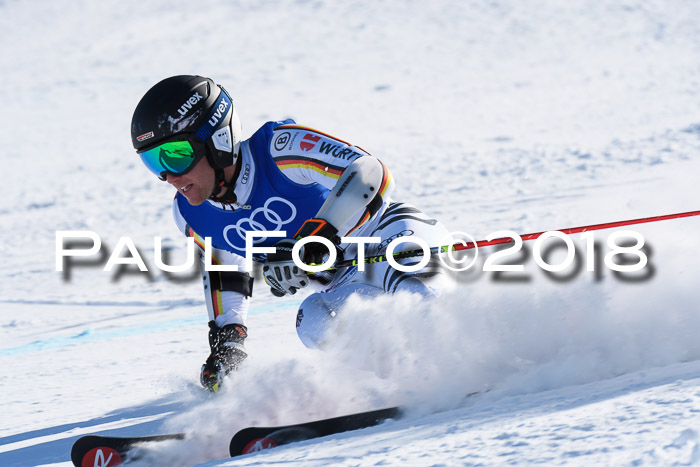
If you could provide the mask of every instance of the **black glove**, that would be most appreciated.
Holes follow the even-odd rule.
[[[220,328],[216,324],[213,320],[208,323],[210,328],[209,335],[209,340],[211,351],[210,355],[201,369],[200,380],[201,384],[207,389],[212,392],[217,392],[219,389],[224,377],[232,371],[236,370],[241,362],[247,357],[243,343],[247,335],[247,328],[239,324],[230,324]]]
[[[336,251],[340,259],[342,251],[339,249],[340,241],[337,228],[332,225],[323,219],[313,218],[304,222],[293,238],[297,241],[310,236],[317,236],[327,238],[336,246]],[[303,246],[300,252],[300,258],[307,264],[319,264],[323,263],[323,257],[329,254],[328,248],[324,245],[318,242],[311,242]]]

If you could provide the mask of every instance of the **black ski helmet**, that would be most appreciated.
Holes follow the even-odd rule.
[[[174,138],[194,135],[206,145],[206,156],[213,169],[221,169],[233,165],[236,161],[241,140],[241,124],[235,107],[227,92],[212,80],[201,76],[185,75],[177,75],[163,80],[156,84],[142,97],[133,114],[131,125],[132,144],[139,153]]]

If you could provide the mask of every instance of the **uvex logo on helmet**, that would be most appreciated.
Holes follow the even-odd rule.
[[[198,92],[195,92],[178,110],[181,116],[185,116],[191,108],[203,98]]]
[[[211,118],[210,118],[208,122],[210,126],[215,127],[219,120],[224,114],[229,104],[223,96],[220,103],[219,102],[218,108]]]

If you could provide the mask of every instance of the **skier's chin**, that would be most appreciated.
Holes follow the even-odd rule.
[[[193,206],[197,206],[202,204],[206,201],[206,197],[202,196],[198,193],[184,193],[183,195],[187,200],[189,204]]]

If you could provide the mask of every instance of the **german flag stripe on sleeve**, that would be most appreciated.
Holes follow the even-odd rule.
[[[367,222],[371,216],[371,214],[367,209],[364,214],[356,225],[345,234],[345,236],[348,236],[355,231],[360,228],[363,224]]]
[[[338,138],[323,132],[317,130],[312,128],[299,125],[280,125],[282,126],[274,127],[273,131],[280,129],[287,129],[291,130],[295,129],[309,131],[314,132],[342,143],[349,146],[352,146],[352,144],[342,140]]]
[[[222,294],[220,290],[212,290],[211,296],[211,300],[214,317],[217,317],[223,314]],[[196,245],[198,245],[203,251],[205,248],[204,239],[199,236],[188,224],[185,229],[188,237],[193,237]],[[221,261],[214,255],[212,253],[212,264],[220,265]]]
[[[212,293],[212,305],[215,318],[219,316],[224,313],[223,312],[222,295],[221,291],[215,289]]]
[[[390,184],[392,179],[391,174],[388,168],[380,161],[381,164],[383,169],[383,177],[378,192],[383,197],[385,193]]]
[[[344,168],[337,166],[322,163],[315,159],[301,156],[283,156],[274,159],[277,166],[282,171],[287,169],[300,168],[310,169],[320,173],[326,176],[337,180],[342,175]]]
[[[186,227],[186,235],[189,237],[193,237],[195,244],[205,251],[205,244],[204,239],[197,234],[188,224]],[[221,265],[221,261],[215,256],[217,255],[212,254],[212,264]]]

